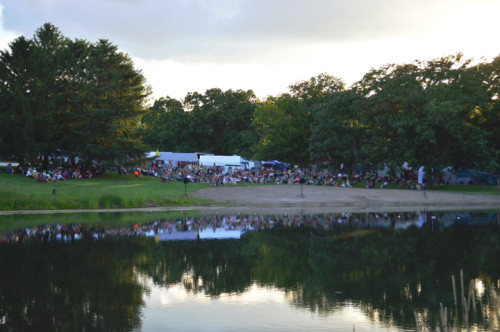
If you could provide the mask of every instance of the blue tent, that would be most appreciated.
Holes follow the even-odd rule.
[[[466,184],[472,183],[476,181],[479,184],[483,184],[496,185],[499,178],[499,175],[490,174],[469,169],[459,169],[455,174],[457,179],[459,183],[462,182]]]
[[[262,162],[262,166],[266,168],[272,168],[275,170],[279,170],[284,171],[285,167],[286,166],[282,163],[276,160],[272,160],[274,161],[268,161]]]

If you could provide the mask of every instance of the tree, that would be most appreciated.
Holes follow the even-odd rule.
[[[77,117],[78,121],[77,126],[80,133],[78,140],[79,150],[79,157],[89,161],[95,160],[118,161],[140,158],[145,150],[138,132],[141,117],[145,112],[145,102],[150,92],[149,88],[145,86],[145,78],[140,72],[134,69],[131,59],[125,54],[118,51],[116,46],[105,40],[99,40],[98,42],[90,46],[86,68],[89,72],[90,80],[80,92],[84,94],[84,99]]]
[[[241,90],[228,90],[224,92],[221,89],[215,88],[206,91],[204,95],[197,93],[198,92],[188,94],[184,100],[186,108],[192,113],[191,124],[193,129],[191,133],[196,142],[199,151],[209,152],[217,154],[239,154],[245,157],[250,157],[250,146],[256,142],[256,136],[252,120],[255,107],[255,96],[252,90],[245,91]]]
[[[178,100],[167,97],[155,101],[153,105],[149,110],[141,119],[143,127],[142,131],[144,143],[149,145],[151,149],[158,149],[164,151],[193,151],[197,150],[196,144],[192,138],[191,131],[193,128],[190,124],[192,120],[192,113],[184,111],[182,103]]]
[[[426,62],[418,62],[407,65],[390,65],[369,72],[354,88],[365,96],[363,116],[368,137],[363,147],[368,159],[376,163],[400,166],[405,162],[414,167],[424,166],[432,185],[436,185],[439,178],[439,171],[446,166],[463,167],[472,167],[482,164],[491,158],[492,152],[488,139],[488,135],[472,122],[477,111],[486,100],[483,94],[477,94],[480,82],[467,75],[470,63],[459,54]]]
[[[5,120],[4,125],[7,130],[2,138],[7,154],[12,155],[19,161],[32,160],[39,156],[49,156],[57,144],[57,138],[61,134],[61,129],[56,122],[56,114],[60,113],[63,107],[62,88],[59,81],[61,70],[60,64],[62,57],[61,50],[70,42],[51,24],[46,24],[36,31],[33,40],[27,40],[21,36],[10,44],[11,52],[2,51],[0,60],[2,69],[1,84],[1,94],[5,107],[2,116]]]
[[[254,147],[254,158],[258,160],[277,160],[300,164],[306,164],[309,160],[308,148],[309,130],[309,115],[304,111],[305,106],[299,99],[288,94],[283,94],[277,97],[268,97],[266,101],[259,103],[255,111],[254,121],[259,135],[259,142]]]
[[[5,50],[0,53],[0,96],[5,107],[0,110],[2,118],[7,119],[3,124],[0,139],[4,144],[4,153],[22,162],[27,161],[31,162],[42,156],[46,165],[49,156],[61,156],[78,157],[85,162],[100,161],[115,161],[138,157],[144,151],[137,133],[139,118],[144,109],[149,90],[145,85],[145,80],[142,74],[134,69],[130,58],[125,54],[118,52],[117,47],[104,40],[91,44],[82,40],[72,41],[62,35],[57,28],[47,23],[37,30],[32,41],[20,36],[10,44],[11,51]]]
[[[2,106],[0,112],[2,119],[0,123],[0,145],[1,153],[8,157],[13,156],[17,160],[23,161],[36,155],[34,144],[34,126],[33,119],[30,115],[31,111],[31,104],[29,98],[30,92],[33,88],[33,80],[30,75],[33,71],[34,64],[32,55],[33,43],[23,37],[19,37],[10,44],[11,52],[3,51],[0,52],[0,61],[2,65],[0,67],[0,98],[2,102]]]
[[[489,63],[481,63],[474,67],[468,69],[467,74],[476,82],[475,89],[472,93],[483,96],[481,105],[475,108],[471,122],[483,130],[487,135],[494,152],[491,156],[489,164],[484,165],[486,169],[493,170],[500,166],[500,54]]]
[[[255,122],[259,135],[259,142],[253,147],[255,159],[277,159],[282,161],[305,165],[310,163],[309,144],[312,130],[313,114],[315,109],[327,101],[332,94],[344,89],[344,84],[341,80],[325,74],[321,74],[316,77],[289,86],[290,93],[281,95],[277,97],[270,97],[264,102],[259,104],[256,110]]]
[[[316,105],[321,104],[331,97],[330,96],[337,92],[345,89],[345,83],[339,78],[334,77],[325,73],[322,73],[317,76],[312,76],[309,80],[296,83],[289,86],[289,90],[292,95],[301,99],[309,107]]]
[[[355,167],[363,159],[360,155],[360,147],[362,147],[364,130],[360,118],[360,104],[363,98],[351,90],[333,92],[328,101],[318,106],[313,115],[313,123],[311,136],[309,142],[309,149],[312,161],[329,162],[327,164],[339,166],[343,164],[348,171],[352,171]]]

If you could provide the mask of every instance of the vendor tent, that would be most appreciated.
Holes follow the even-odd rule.
[[[245,160],[239,156],[235,155],[231,156],[219,155],[202,155],[199,160],[199,164],[206,167],[217,166],[245,168],[247,168],[248,161]]]
[[[173,163],[181,162],[197,164],[200,153],[187,153],[165,152],[161,152],[158,151],[154,152],[150,152],[146,155],[150,158],[155,158],[166,163],[172,162]]]

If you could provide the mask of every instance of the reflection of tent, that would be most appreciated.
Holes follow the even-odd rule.
[[[241,236],[241,231],[239,230],[227,230],[223,228],[216,228],[215,230],[210,228],[205,229],[199,232],[199,238],[202,239],[230,239],[228,238],[239,239]]]
[[[159,236],[159,241],[167,241],[186,240],[196,240],[198,235],[198,232],[174,232],[170,233],[166,232],[168,233],[160,233]]]

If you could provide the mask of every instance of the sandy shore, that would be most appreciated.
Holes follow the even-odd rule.
[[[333,210],[349,212],[376,211],[409,211],[425,209],[444,210],[500,209],[500,196],[427,191],[425,197],[422,191],[381,189],[367,189],[332,187],[304,186],[302,188],[298,185],[268,185],[264,186],[230,187],[207,188],[197,191],[194,196],[222,203],[226,206],[236,208],[258,209],[297,208],[317,211],[324,210]]]

